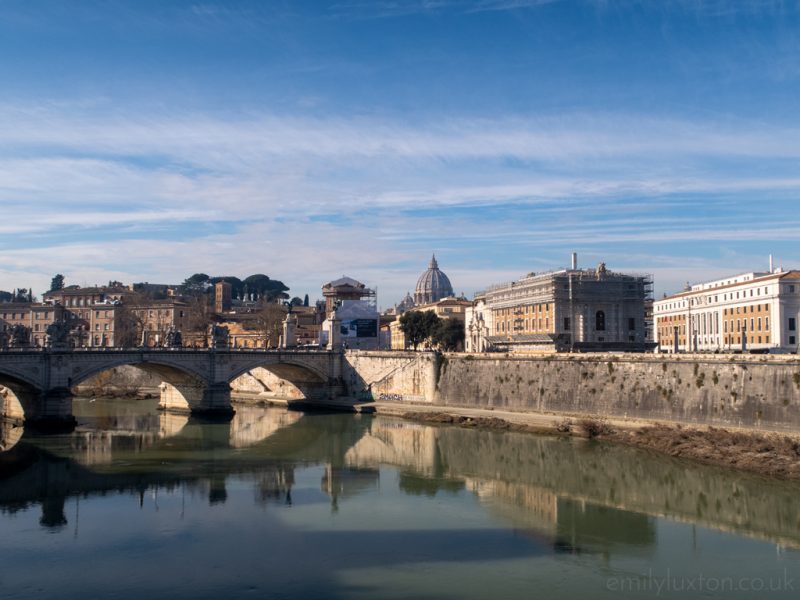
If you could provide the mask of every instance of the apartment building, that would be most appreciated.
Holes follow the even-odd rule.
[[[655,335],[658,351],[666,352],[797,352],[800,333],[800,271],[794,270],[786,271],[777,270],[769,272],[751,272],[691,286],[686,291],[663,298],[654,303]]]

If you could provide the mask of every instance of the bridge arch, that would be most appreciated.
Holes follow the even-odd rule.
[[[79,367],[72,377],[70,383],[72,388],[101,373],[120,366],[133,366],[158,376],[171,383],[175,382],[180,383],[189,379],[201,382],[206,382],[206,374],[197,370],[190,364],[182,364],[175,361],[169,361],[162,357],[153,357],[137,354],[119,356],[109,356],[108,360],[96,361],[84,367]]]
[[[94,363],[78,370],[70,380],[70,387],[74,387],[83,383],[96,376],[115,368],[123,366],[130,366],[135,367],[160,379],[161,409],[183,412],[189,412],[201,405],[208,384],[205,374],[199,372],[190,365],[178,364],[160,357],[152,357],[139,354],[133,355],[128,354],[121,356],[110,356],[108,360]]]
[[[0,369],[0,418],[19,425],[30,415],[35,413],[36,407],[36,401],[42,392],[37,383],[29,378],[17,373],[12,373]]]
[[[263,369],[279,380],[279,385],[282,392],[271,389],[267,391],[285,395],[290,398],[310,400],[327,398],[329,394],[328,374],[317,365],[307,363],[293,357],[278,356],[274,357],[266,357],[246,362],[231,369],[228,379],[228,384],[233,385],[236,380],[249,375],[267,389],[271,382],[265,382],[263,377],[259,377],[258,369]]]

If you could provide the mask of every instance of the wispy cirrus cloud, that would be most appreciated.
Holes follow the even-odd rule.
[[[268,269],[258,264],[304,264],[304,275],[292,274],[293,284],[313,292],[333,268],[320,248],[334,249],[338,263],[374,279],[393,297],[410,285],[398,280],[435,249],[454,256],[488,246],[511,257],[507,273],[534,260],[546,262],[574,247],[592,249],[697,243],[791,242],[798,224],[777,215],[800,195],[800,181],[792,167],[800,157],[799,132],[752,122],[708,122],[602,113],[543,118],[451,119],[405,123],[378,116],[322,119],[255,113],[234,118],[214,113],[127,115],[118,112],[46,106],[32,109],[0,106],[0,201],[6,218],[0,222],[0,233],[16,241],[3,247],[7,272],[42,283],[51,275],[55,255],[62,271],[113,274],[113,278],[180,280],[192,269],[226,273],[234,263],[239,274]],[[744,211],[734,198],[768,194],[775,208],[755,229],[749,226],[756,213]],[[182,257],[176,265],[164,266],[164,254]],[[498,266],[472,264],[481,275]],[[114,260],[99,266],[97,254]],[[720,215],[709,221],[706,211]],[[382,271],[390,283],[379,282]]]

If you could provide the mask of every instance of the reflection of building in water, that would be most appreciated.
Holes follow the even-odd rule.
[[[124,414],[120,415],[103,415],[93,419],[90,428],[79,427],[70,439],[74,460],[87,465],[111,463],[115,453],[126,452],[138,453],[154,445],[165,436],[163,429],[164,414]],[[187,417],[183,415],[183,423],[185,424]]]
[[[378,489],[380,473],[377,468],[334,467],[328,464],[321,482],[321,490],[331,497],[333,507],[337,507],[339,498],[344,499],[356,496],[371,490]]]
[[[613,549],[617,554],[633,547],[638,554],[643,547],[656,546],[655,517],[593,504],[581,499],[574,499],[560,495],[555,491],[528,484],[495,480],[467,479],[467,487],[477,495],[484,506],[504,520],[511,522],[515,528],[527,530],[537,537],[544,537],[552,541],[557,550],[569,552],[607,552]]]
[[[296,422],[302,417],[302,413],[296,412],[289,412],[283,409],[273,409],[239,405],[230,424],[230,446],[234,448],[242,448],[251,446],[265,439],[280,429],[288,426]]]
[[[144,432],[133,430],[92,430],[90,431],[76,431],[70,439],[73,457],[77,462],[87,465],[110,464],[117,452],[140,452],[155,445],[162,437],[158,432]]]
[[[294,483],[294,470],[292,466],[288,465],[283,465],[258,473],[256,477],[256,501],[262,504],[274,503],[291,504],[291,490]]]
[[[466,487],[478,496],[482,504],[505,519],[511,521],[516,528],[531,528],[544,533],[555,534],[557,528],[558,514],[558,497],[553,491],[535,486],[496,480],[488,480],[467,478]]]
[[[348,465],[359,466],[376,466],[382,464],[389,464],[412,469],[420,473],[433,474],[436,469],[437,451],[436,439],[437,430],[432,427],[394,419],[383,418],[372,422],[370,429],[345,455],[345,460]]]
[[[590,503],[584,501],[560,497],[558,501],[558,530],[556,542],[562,548],[585,548],[590,550],[616,554],[631,553],[641,556],[645,550],[650,551],[654,550],[656,543],[656,518],[648,515]]]

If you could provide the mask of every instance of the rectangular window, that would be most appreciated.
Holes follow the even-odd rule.
[[[629,331],[632,331],[636,329],[636,319],[634,318],[629,318],[628,321],[628,327]]]
[[[765,317],[765,330],[768,331],[769,331],[769,317]]]
[[[789,343],[790,345],[794,345],[796,344],[796,340],[795,336],[789,336]]]
[[[570,319],[569,317],[565,317],[564,320],[564,330],[566,331],[570,331]]]
[[[795,331],[796,329],[796,319],[792,317],[788,319],[788,327],[789,331]]]

